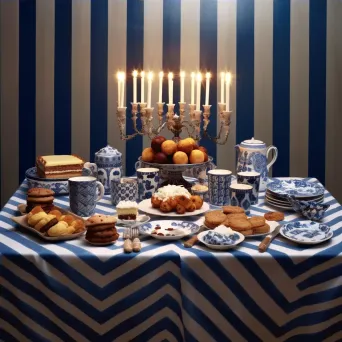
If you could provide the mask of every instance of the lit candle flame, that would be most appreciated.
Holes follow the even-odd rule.
[[[185,78],[185,72],[183,71],[180,72],[180,77],[183,78]]]
[[[201,81],[202,79],[202,74],[201,73],[197,73],[197,81]]]
[[[159,71],[159,77],[162,78],[163,78],[164,74],[162,70],[160,73]]]
[[[173,79],[173,73],[171,72],[169,72],[168,77],[169,79]]]
[[[138,74],[137,70],[134,70],[132,74],[133,74],[133,77],[137,77],[138,75]]]
[[[148,79],[151,80],[153,79],[153,72],[149,72],[148,75]]]
[[[193,71],[191,74],[191,78],[195,78],[195,73]]]
[[[220,74],[222,79],[223,78],[225,77],[225,72],[221,72]]]
[[[210,72],[207,72],[206,74],[206,78],[209,79],[211,76]]]
[[[145,77],[145,72],[143,71],[142,70],[140,74],[142,78]]]

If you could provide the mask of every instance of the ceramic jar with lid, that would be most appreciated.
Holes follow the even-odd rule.
[[[258,140],[251,138],[235,146],[238,152],[237,165],[237,172],[246,171],[254,171],[260,173],[260,191],[265,191],[267,183],[268,177],[268,172],[270,168],[276,160],[278,155],[278,151],[276,147],[271,145],[267,147],[265,143],[260,140]],[[274,152],[272,160],[267,164],[268,155],[272,149]]]
[[[122,154],[118,150],[114,148],[109,145],[106,146],[95,153],[95,163],[85,163],[84,168],[84,174],[91,175],[95,176],[103,185],[105,189],[105,194],[110,194],[110,189],[111,181],[114,180],[120,181],[123,172],[122,169]]]

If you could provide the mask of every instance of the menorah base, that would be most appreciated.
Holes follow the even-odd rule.
[[[160,187],[162,187],[168,185],[175,185],[182,186],[188,190],[190,191],[191,188],[193,184],[192,184],[184,179],[183,176],[183,171],[178,172],[172,171],[174,172],[166,171],[166,173],[164,169],[164,171],[161,176],[161,182]]]

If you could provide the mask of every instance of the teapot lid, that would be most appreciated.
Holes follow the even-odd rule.
[[[121,154],[118,150],[114,148],[109,145],[107,145],[107,146],[101,149],[97,152],[95,154],[96,156],[101,157],[108,157],[121,156]]]
[[[260,140],[254,139],[254,137],[253,137],[250,139],[244,140],[241,144],[241,146],[246,147],[253,148],[261,148],[265,147],[265,143]]]

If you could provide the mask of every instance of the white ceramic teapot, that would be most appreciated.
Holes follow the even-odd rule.
[[[268,171],[273,164],[276,160],[278,155],[278,151],[276,147],[271,145],[267,147],[265,143],[259,140],[253,139],[246,140],[241,143],[235,146],[238,152],[239,152],[237,162],[237,172],[244,171],[253,171],[261,173],[260,180],[260,191],[265,191],[267,183],[268,175]],[[274,150],[274,154],[273,158],[270,163],[267,164],[267,159],[269,154],[271,150]]]

